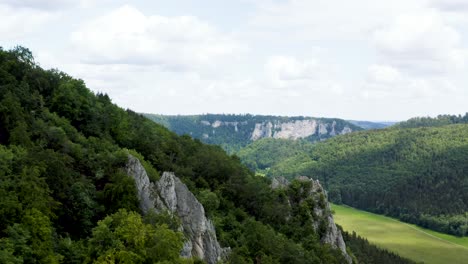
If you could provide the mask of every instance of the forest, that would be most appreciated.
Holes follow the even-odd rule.
[[[468,125],[460,121],[444,126],[416,124],[416,120],[426,120],[421,122],[426,124],[448,119],[444,117],[435,119],[414,119],[395,126],[380,130],[363,131],[337,137],[309,146],[302,152],[295,152],[297,143],[258,141],[238,153],[248,167],[263,169],[267,176],[284,176],[292,178],[298,175],[304,175],[319,179],[329,192],[329,198],[336,203],[342,203],[358,208],[395,217],[405,221],[438,231],[461,236],[468,235],[468,163]],[[276,152],[281,152],[278,160],[268,160]],[[416,128],[402,128],[410,123]],[[457,117],[457,121],[462,119],[466,117]],[[263,164],[269,168],[262,168]]]
[[[356,132],[364,129],[343,119],[333,118],[320,118],[300,116],[290,117],[280,116],[258,115],[244,114],[246,115],[222,114],[215,114],[193,115],[184,116],[180,115],[172,116],[167,115],[143,114],[148,118],[166,127],[172,131],[180,135],[189,135],[194,138],[198,139],[207,144],[219,145],[230,154],[234,154],[252,142],[252,134],[257,124],[265,124],[269,123],[276,124],[306,120],[314,120],[327,126],[328,131],[324,134],[316,133],[303,139],[309,142],[314,142],[326,139],[332,137],[331,130],[332,123],[337,131],[342,131],[346,126]],[[281,129],[277,127],[272,131]]]
[[[230,156],[218,146],[206,145],[188,136],[180,136],[136,113],[116,106],[107,95],[91,92],[82,80],[76,79],[58,70],[44,70],[35,62],[31,52],[27,48],[18,47],[11,50],[0,50],[0,263],[201,263],[201,260],[180,258],[179,253],[185,239],[173,222],[178,220],[172,216],[150,214],[143,216],[139,208],[134,181],[125,173],[124,168],[129,153],[140,158],[152,181],[156,181],[163,171],[174,171],[204,205],[208,216],[213,219],[220,244],[233,250],[225,262],[232,263],[344,263],[342,252],[320,243],[323,230],[315,231],[309,223],[319,220],[312,217],[315,204],[307,200],[287,207],[285,197],[301,202],[300,193],[289,191],[273,191],[267,178],[257,177],[234,156]],[[364,260],[371,255],[381,255],[380,251],[368,246],[354,249],[356,261]]]

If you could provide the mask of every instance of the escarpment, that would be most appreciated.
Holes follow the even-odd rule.
[[[315,231],[319,234],[321,242],[341,251],[348,263],[352,263],[352,259],[348,254],[346,250],[346,245],[340,230],[337,227],[332,216],[330,205],[327,199],[327,194],[321,185],[318,180],[314,180],[304,176],[299,176],[294,180],[293,184],[283,177],[279,177],[273,178],[271,186],[272,189],[284,189],[289,196],[288,203],[290,207],[295,206],[300,206],[301,203],[306,202],[313,205],[313,209],[310,213],[313,220],[312,224]]]
[[[205,211],[203,206],[189,190],[185,184],[180,181],[173,173],[168,172],[164,172],[161,178],[155,183],[151,183],[144,168],[138,159],[130,155],[129,156],[126,169],[128,175],[132,177],[135,181],[142,211],[146,214],[150,209],[159,212],[166,210],[178,216],[181,221],[181,229],[187,238],[187,240],[181,253],[185,257],[197,257],[205,261],[210,264],[217,263],[227,251],[220,246],[217,240],[215,229],[212,222],[205,215]]]
[[[146,114],[144,115],[150,119],[165,126],[180,135],[186,134],[203,142],[209,144],[219,145],[228,152],[232,153],[253,142],[266,138],[296,140],[303,139],[312,142],[324,140],[336,136],[362,130],[362,128],[342,119],[334,118],[324,118],[297,116],[296,117],[274,116],[250,115],[217,115],[213,114],[186,116],[169,116]]]

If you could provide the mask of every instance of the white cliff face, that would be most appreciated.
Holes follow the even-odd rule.
[[[182,223],[181,229],[188,238],[181,253],[185,257],[197,257],[204,260],[210,264],[214,264],[221,260],[222,255],[226,254],[227,249],[221,248],[217,240],[215,229],[211,221],[206,218],[203,206],[181,181],[173,173],[165,172],[158,182],[154,183],[150,183],[149,179],[144,169],[139,160],[129,154],[129,160],[127,166],[127,173],[134,179],[137,187],[141,210],[145,213],[152,209],[158,212],[165,210],[177,215],[180,219]]]
[[[255,124],[255,127],[253,132],[252,133],[251,140],[255,141],[256,140],[267,137],[268,138],[272,137],[272,128],[273,126],[271,122],[267,122],[269,123],[259,123]]]
[[[344,134],[352,132],[351,128],[347,126],[341,131],[337,132],[335,126],[336,128],[336,123],[334,120],[332,124],[327,123],[323,123],[314,119],[308,119],[304,120],[297,120],[289,122],[273,122],[256,123],[250,139],[254,141],[264,138],[268,138],[291,139],[295,140],[308,137],[313,135],[324,136],[328,135],[330,136],[334,136],[338,134]]]
[[[346,126],[345,126],[341,132],[339,133],[343,135],[344,134],[351,133],[352,131],[352,129],[350,127]]]
[[[324,135],[328,133],[327,126],[326,124],[321,123],[320,122],[318,131],[319,135]]]
[[[231,122],[216,120],[211,125],[214,128],[218,128],[222,126],[230,126],[234,127],[234,131],[237,132],[238,132],[239,128],[237,127],[240,125],[245,125],[248,123],[246,122]],[[211,122],[205,121],[201,121],[202,124],[206,125],[210,125],[210,123]]]
[[[312,135],[316,133],[317,127],[317,121],[310,119],[312,120],[297,120],[293,122],[282,123],[275,126],[275,131],[277,126],[279,129],[275,134],[274,132],[273,138],[289,139],[293,139],[295,140],[300,138],[304,138]]]
[[[141,164],[139,160],[133,156],[129,155],[127,164],[126,169],[127,175],[130,175],[135,181],[138,193],[138,197],[140,202],[140,208],[143,213],[147,213],[151,209],[155,209],[155,200],[152,194],[154,187],[152,183],[150,183],[149,178],[144,168]]]

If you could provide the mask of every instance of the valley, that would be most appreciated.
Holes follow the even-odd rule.
[[[341,225],[345,231],[350,232],[354,231],[359,235],[366,238],[372,243],[410,259],[428,264],[465,263],[468,258],[468,237],[456,237],[421,228],[414,225],[401,222],[395,219],[359,210],[351,207],[333,204],[331,208],[335,211],[334,218],[337,224]]]

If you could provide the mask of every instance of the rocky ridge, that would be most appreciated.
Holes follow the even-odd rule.
[[[329,202],[327,200],[327,196],[326,192],[321,185],[318,180],[314,180],[309,178],[305,176],[299,176],[295,180],[311,183],[311,187],[309,190],[308,197],[312,197],[318,206],[314,207],[313,213],[320,219],[324,219],[327,224],[325,233],[321,237],[321,241],[322,243],[331,245],[334,248],[340,250],[348,262],[348,263],[352,263],[352,259],[348,254],[346,250],[346,245],[340,230],[337,227],[334,221]],[[287,188],[291,184],[288,180],[283,177],[276,177],[272,179],[271,187],[274,189],[282,189]],[[313,225],[314,228],[317,232],[319,229],[319,223],[317,220]],[[322,202],[321,199],[324,199],[325,202],[324,206],[319,206]]]
[[[180,135],[186,134],[200,140],[205,143],[219,145],[229,152],[236,150],[253,142],[264,138],[287,139],[295,140],[300,139],[305,139],[312,142],[323,140],[335,136],[361,130],[362,128],[342,119],[334,118],[322,118],[298,116],[293,117],[277,116],[247,115],[233,115],[213,114],[182,116],[167,116],[161,115],[145,114],[145,116],[156,122],[161,124]]]
[[[212,222],[205,215],[205,211],[203,206],[174,173],[164,172],[161,178],[155,183],[150,182],[146,171],[138,159],[131,155],[129,155],[126,168],[127,174],[135,180],[141,210],[145,213],[151,210],[155,210],[157,212],[168,211],[178,216],[181,221],[181,225],[180,229],[187,238],[180,256],[189,257],[197,257],[211,264],[217,263],[222,257],[228,253],[229,249],[221,248],[217,240],[215,229]]]

